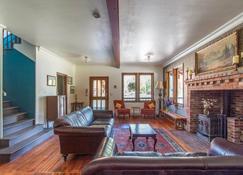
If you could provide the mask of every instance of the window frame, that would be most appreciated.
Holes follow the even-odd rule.
[[[182,64],[180,65],[175,68],[176,72],[176,86],[177,84],[176,89],[176,103],[181,106],[184,106],[184,64]],[[182,103],[179,103],[178,100],[178,93],[179,95],[178,90],[178,86],[179,82],[178,79],[179,71],[181,68],[182,76]]]
[[[122,73],[122,100],[126,102],[143,102],[149,100],[154,100],[154,73],[142,72],[135,72],[133,73]],[[135,100],[131,101],[126,99],[128,99],[129,98],[124,98],[124,76],[126,76],[127,75],[135,75]],[[140,76],[142,75],[150,75],[151,77],[151,98],[143,100],[141,100],[140,95]]]
[[[184,97],[185,99],[184,94],[185,96],[184,91],[184,64],[182,64],[177,66],[176,66],[166,72],[166,82],[167,86],[166,89],[167,97],[172,98],[174,103],[181,106],[184,106]],[[178,79],[178,69],[181,69],[182,70],[183,82],[182,89],[183,93],[183,97],[182,98],[183,103],[178,103],[178,82],[179,84]],[[170,97],[170,83],[171,85],[170,78],[170,74],[172,74],[173,78],[173,83],[172,81],[173,87],[173,97]]]

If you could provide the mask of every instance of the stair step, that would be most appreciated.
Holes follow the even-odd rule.
[[[3,134],[4,132],[4,136],[9,135],[21,130],[34,125],[34,119],[22,119],[24,120],[20,120],[17,122],[6,125],[4,125],[3,130],[4,128]]]
[[[11,102],[6,100],[7,101],[3,101],[3,106],[4,108],[9,107],[11,106]]]
[[[36,126],[32,126],[21,130],[9,135],[4,136],[3,139],[0,139],[0,148],[8,147],[18,143],[34,135],[43,130],[43,125],[34,125]]]
[[[49,138],[53,135],[53,130],[51,129],[42,129],[44,130],[40,132],[10,147],[6,148],[0,149],[0,161],[1,163],[5,163],[17,158],[33,148],[43,142]]]
[[[3,121],[4,125],[8,125],[9,124],[14,123],[25,118],[27,115],[27,113],[25,112],[18,112],[18,113],[5,116],[4,115]]]
[[[19,113],[19,107],[15,106],[12,106],[8,107],[4,107],[3,110],[3,114],[4,116],[17,113],[18,111]]]

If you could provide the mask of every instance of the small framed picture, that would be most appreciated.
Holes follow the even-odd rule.
[[[72,85],[73,83],[72,77],[71,76],[67,76],[67,84]]]
[[[75,86],[70,86],[70,94],[75,94]]]
[[[47,86],[56,86],[56,77],[55,76],[47,75]]]

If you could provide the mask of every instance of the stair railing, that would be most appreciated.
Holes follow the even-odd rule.
[[[3,38],[4,36],[3,41],[3,48],[6,49],[13,49],[14,45],[15,44],[19,44],[21,43],[21,39],[22,38],[18,37],[10,32],[4,29],[3,32]]]

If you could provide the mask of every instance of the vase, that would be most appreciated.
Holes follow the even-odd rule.
[[[204,108],[203,111],[204,116],[205,115],[209,115],[209,109],[208,108]]]

